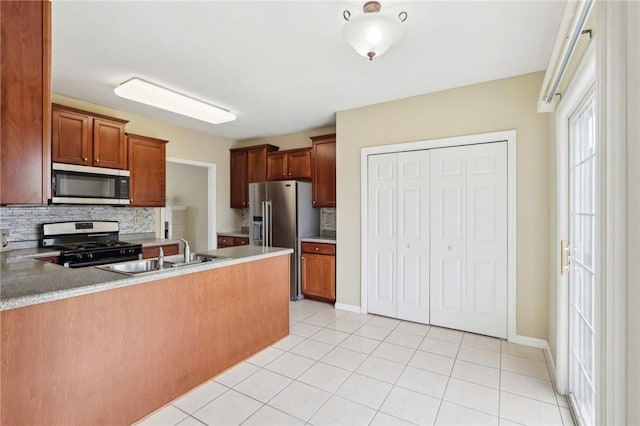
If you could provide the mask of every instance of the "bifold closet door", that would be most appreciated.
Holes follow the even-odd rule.
[[[368,283],[367,294],[368,312],[391,317],[397,317],[396,278],[397,218],[397,153],[374,155],[368,157],[368,250],[367,273]]]
[[[429,170],[430,164],[428,151],[371,155],[368,160],[368,209],[369,213],[368,228],[368,312],[423,323],[429,323],[429,203],[430,199]]]
[[[431,299],[431,324],[505,338],[507,332],[507,142],[476,145],[431,150],[431,273],[430,277]]]

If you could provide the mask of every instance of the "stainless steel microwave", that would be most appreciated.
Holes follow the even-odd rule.
[[[124,170],[84,166],[59,163],[52,163],[52,204],[94,204],[117,205],[128,205],[130,201],[129,187],[130,183],[130,171]]]

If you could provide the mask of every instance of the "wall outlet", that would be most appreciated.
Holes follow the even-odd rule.
[[[9,242],[9,229],[0,229],[1,239],[1,245],[3,248],[7,246]]]
[[[134,225],[137,226],[141,226],[143,223],[143,216],[140,216],[138,215],[134,217]]]

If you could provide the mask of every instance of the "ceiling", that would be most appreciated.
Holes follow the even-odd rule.
[[[547,65],[566,3],[562,1],[382,1],[382,11],[397,12],[404,10],[408,13],[403,39],[372,62],[356,54],[340,35],[343,9],[359,14],[363,2],[301,1],[162,2],[104,1],[53,1],[52,8],[52,88],[57,93],[231,139],[242,139],[291,133],[334,124],[336,111],[542,70]],[[119,98],[113,92],[114,87],[135,75],[233,111],[239,116],[235,122],[213,125]]]

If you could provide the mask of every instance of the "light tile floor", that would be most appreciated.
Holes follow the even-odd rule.
[[[552,425],[573,425],[566,399],[555,393],[543,353],[540,349],[513,344],[484,336],[371,315],[362,315],[333,309],[332,305],[306,300],[290,303],[291,334],[277,343],[179,398],[142,421],[140,425],[356,425],[406,425],[411,424],[464,425],[533,424]]]

